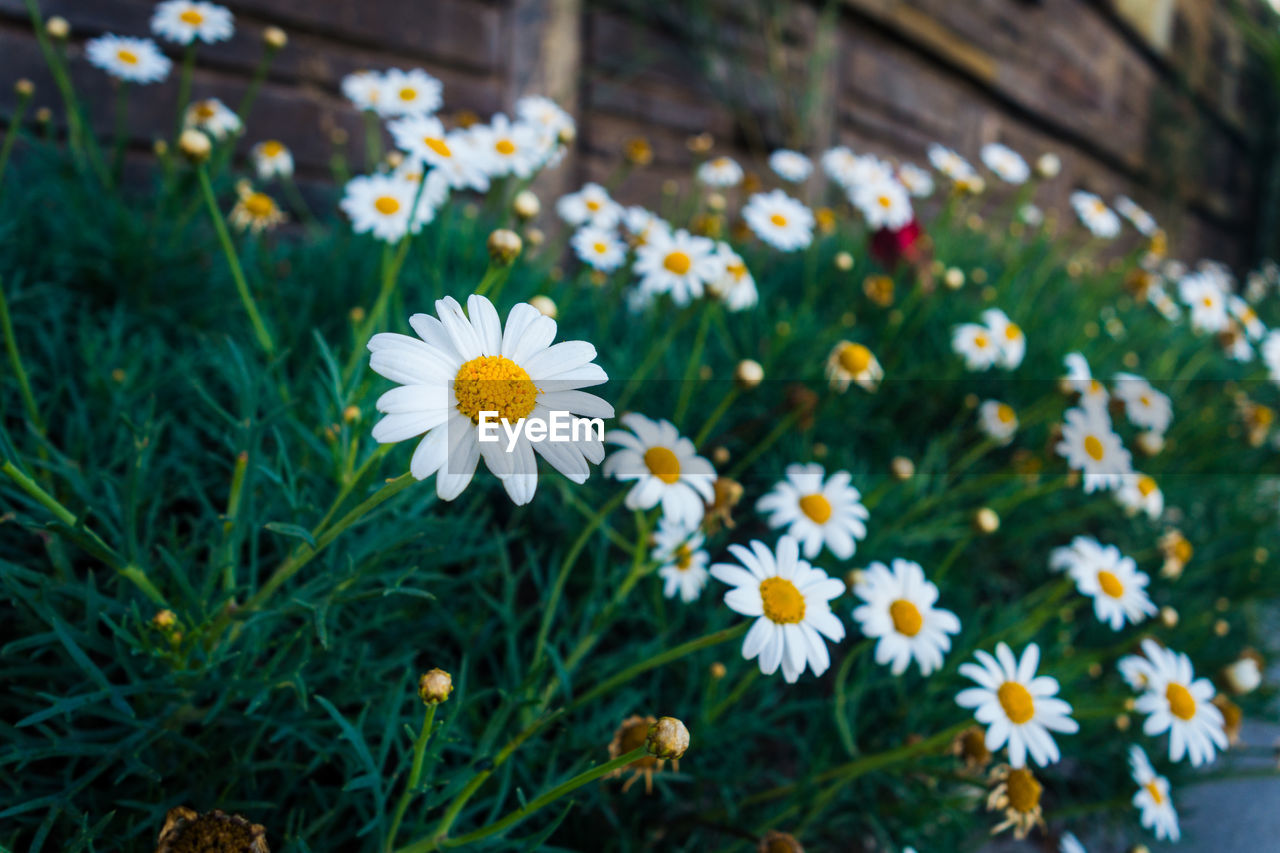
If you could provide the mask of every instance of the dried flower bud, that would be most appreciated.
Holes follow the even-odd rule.
[[[288,39],[286,32],[282,29],[276,26],[269,26],[263,30],[262,37],[265,44],[272,50],[279,50],[286,46]]]
[[[554,301],[548,296],[540,294],[530,298],[529,303],[543,315],[552,319],[555,319],[557,315],[557,307]]]
[[[21,78],[14,83],[14,92],[21,98],[29,98],[34,94],[35,88],[34,84],[29,78]]]
[[[976,531],[984,535],[989,535],[997,531],[1001,523],[998,514],[989,507],[982,507],[975,512],[973,519],[973,525]]]
[[[179,150],[186,159],[194,164],[204,163],[211,155],[212,145],[208,136],[199,130],[189,129],[181,134],[178,142]]]
[[[714,140],[710,133],[702,133],[688,138],[686,142],[687,147],[691,152],[700,154],[708,151],[714,146]]]
[[[512,203],[512,208],[517,217],[523,221],[527,221],[537,216],[541,208],[540,201],[536,194],[528,190],[523,190],[517,194]]]
[[[890,463],[890,469],[892,474],[897,480],[904,481],[913,477],[915,473],[915,467],[914,463],[910,458],[902,456],[897,456],[892,459]]]
[[[741,390],[750,390],[759,386],[764,378],[764,369],[758,362],[750,359],[744,359],[736,365],[734,373],[734,381]]]
[[[678,760],[684,755],[690,744],[690,734],[684,723],[674,717],[660,717],[650,728],[646,740],[646,745],[650,754],[658,758],[668,760]]]
[[[239,815],[229,815],[217,809],[202,815],[186,807],[177,807],[169,810],[157,841],[156,853],[179,853],[196,850],[236,851],[240,853],[269,853],[264,826],[252,823]]]
[[[496,229],[489,236],[487,245],[491,260],[496,265],[502,267],[511,266],[521,252],[523,244],[519,235],[508,229]]]
[[[1060,158],[1054,153],[1048,152],[1041,155],[1038,159],[1035,166],[1037,174],[1041,177],[1047,179],[1051,179],[1057,176],[1061,171],[1062,164]]]
[[[420,676],[418,684],[418,695],[426,705],[437,705],[447,700],[453,689],[452,679],[450,674],[439,668],[435,668]]]
[[[70,26],[68,20],[61,16],[53,16],[48,18],[45,24],[46,33],[52,38],[60,40],[68,38],[70,31]]]
[[[758,853],[804,853],[804,848],[795,837],[789,834],[775,830],[770,830],[760,838],[758,845]]]

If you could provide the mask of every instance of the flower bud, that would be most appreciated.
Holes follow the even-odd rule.
[[[201,131],[188,129],[181,134],[178,142],[179,150],[186,159],[195,165],[205,162],[211,154],[212,147],[209,137]]]
[[[425,704],[429,706],[437,705],[448,700],[453,688],[451,675],[440,668],[435,668],[420,676],[418,684],[418,695]]]
[[[965,277],[963,271],[957,267],[951,267],[946,270],[943,279],[945,285],[948,289],[957,290],[961,288],[965,282]]]
[[[724,466],[730,461],[731,457],[730,451],[726,447],[719,445],[714,448],[711,453],[712,462],[717,466]]]
[[[642,167],[649,165],[653,159],[653,153],[652,146],[645,137],[634,137],[625,142],[623,148],[624,159],[633,166]]]
[[[557,139],[560,144],[566,146],[572,145],[576,139],[576,128],[572,125],[567,124],[560,127],[557,135]]]
[[[167,609],[163,609],[154,614],[151,621],[152,626],[162,631],[167,631],[173,628],[176,624],[176,616],[172,610]]]
[[[682,721],[672,717],[661,717],[650,727],[646,740],[646,745],[650,754],[660,759],[679,760],[686,752],[690,743],[690,733]]]
[[[1124,732],[1130,728],[1132,721],[1128,714],[1118,714],[1114,720],[1114,724],[1117,731]]]
[[[272,50],[280,50],[287,44],[288,38],[284,30],[275,26],[269,26],[263,30],[262,37],[265,44]]]
[[[487,246],[492,262],[496,265],[504,267],[509,266],[514,262],[521,252],[523,243],[519,235],[508,229],[496,229],[489,236]]]
[[[153,151],[157,157],[166,157],[169,151],[169,145],[166,139],[156,139],[153,143]]]
[[[45,26],[46,32],[51,38],[60,40],[68,38],[70,31],[68,20],[61,16],[53,16],[47,19]]]
[[[704,133],[688,137],[686,144],[688,150],[696,154],[706,153],[714,146],[714,140],[710,133]]]
[[[795,837],[789,834],[775,830],[770,830],[760,838],[758,845],[758,853],[804,853],[804,848]]]
[[[846,272],[852,269],[854,264],[854,258],[848,251],[842,251],[835,254],[834,263],[837,269],[841,271]]]
[[[1163,625],[1167,628],[1172,628],[1176,627],[1179,621],[1179,614],[1173,607],[1168,606],[1160,608],[1159,617]]]
[[[724,211],[727,205],[727,201],[724,195],[720,193],[710,193],[706,199],[707,208],[713,212],[719,213]]]
[[[750,390],[759,386],[764,378],[764,371],[762,366],[756,361],[749,359],[744,359],[736,365],[734,373],[734,380],[739,389]]]
[[[350,405],[345,408],[343,412],[343,420],[349,424],[358,422],[361,417],[361,411],[359,407],[355,405]]]
[[[556,318],[558,313],[556,303],[548,296],[540,294],[532,297],[528,302],[543,315],[552,319]]]
[[[895,479],[902,481],[908,480],[914,476],[915,472],[915,467],[914,463],[910,458],[903,456],[897,456],[892,459],[890,463],[890,470]]]
[[[47,107],[39,107],[34,114],[34,117],[37,123],[41,125],[46,125],[51,121],[53,116],[51,108]]]
[[[988,507],[982,507],[975,512],[973,519],[973,525],[976,531],[984,535],[989,535],[997,531],[1000,525],[1000,520],[998,515],[995,511]]]
[[[1062,164],[1060,158],[1055,154],[1051,152],[1046,152],[1039,157],[1035,166],[1037,174],[1046,179],[1051,179],[1057,176],[1061,171]]]
[[[1223,669],[1222,674],[1222,680],[1230,691],[1236,695],[1245,695],[1255,690],[1260,686],[1262,679],[1261,669],[1258,660],[1255,656],[1245,655]]]
[[[517,217],[523,221],[527,221],[535,217],[539,214],[541,206],[537,195],[528,190],[523,190],[516,195],[512,203],[512,208]]]
[[[714,680],[722,680],[727,674],[727,667],[721,662],[717,661],[712,663],[709,669],[709,675]]]
[[[1164,448],[1164,438],[1162,433],[1152,430],[1140,433],[1137,437],[1137,444],[1140,450],[1147,456],[1154,456],[1159,454]]]
[[[21,98],[29,98],[34,94],[35,88],[34,84],[29,78],[21,78],[15,82],[14,89],[15,93]]]

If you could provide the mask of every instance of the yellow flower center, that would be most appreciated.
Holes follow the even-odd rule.
[[[880,195],[877,199],[878,204],[885,209],[889,209],[892,205],[892,199],[886,195]]]
[[[381,196],[375,200],[374,207],[380,214],[390,216],[400,211],[401,205],[396,198],[389,196]]]
[[[195,114],[198,119],[202,121],[207,121],[213,118],[216,114],[216,109],[212,103],[205,101],[197,104],[195,108]]]
[[[243,205],[250,215],[256,219],[264,219],[269,217],[276,211],[276,206],[273,200],[266,194],[259,192],[254,192],[244,198]]]
[[[726,272],[736,280],[740,279],[746,274],[747,270],[745,264],[740,262],[735,261],[726,265]]]
[[[439,156],[446,158],[450,158],[452,154],[451,150],[443,139],[427,136],[421,140],[429,149]]]
[[[722,169],[729,168],[731,161],[726,157],[720,157],[715,160],[712,165],[717,168]]]
[[[665,447],[655,446],[646,450],[643,458],[652,475],[668,485],[676,483],[679,479],[681,470],[679,460],[673,451]]]
[[[1142,497],[1148,497],[1157,490],[1157,485],[1155,480],[1151,477],[1147,475],[1142,475],[1138,478],[1137,485],[1137,489]]]
[[[832,513],[832,508],[829,501],[821,494],[816,493],[803,496],[799,500],[799,506],[802,512],[815,523],[821,525],[828,521]]]
[[[1100,439],[1091,434],[1086,436],[1083,442],[1083,447],[1088,456],[1092,458],[1096,461],[1101,461],[1105,455],[1104,447]]]
[[[1263,405],[1255,405],[1251,411],[1252,419],[1258,426],[1269,426],[1274,419],[1274,413],[1271,408]]]
[[[1156,782],[1154,781],[1147,783],[1144,787],[1151,797],[1155,805],[1159,806],[1163,804],[1164,798]]]
[[[1202,300],[1203,306],[1207,308],[1211,308],[1215,305],[1213,298],[1209,296],[1205,296]]]
[[[976,333],[973,339],[973,345],[979,349],[986,349],[989,344],[989,338],[983,333]]]
[[[1170,712],[1175,716],[1184,721],[1189,721],[1195,717],[1197,706],[1196,701],[1186,686],[1171,682],[1166,689],[1166,697],[1170,706]]]
[[[788,220],[786,216],[780,213],[775,213],[770,216],[770,222],[775,226],[780,228],[784,227],[788,224]]]
[[[996,407],[996,412],[997,420],[1004,424],[1011,424],[1015,422],[1016,418],[1016,414],[1013,408],[1007,404],[1003,403],[998,403]]]
[[[608,251],[608,246],[603,242],[597,242],[593,244],[593,249],[599,254],[604,254]]]
[[[872,363],[872,354],[866,346],[856,343],[848,343],[841,348],[838,355],[838,360],[842,368],[851,374],[858,375],[866,371]]]
[[[1025,814],[1033,812],[1038,808],[1043,787],[1027,768],[1018,768],[1010,771],[1007,781],[1007,789],[1010,807],[1016,811]]]
[[[1104,203],[1098,199],[1093,202],[1093,207],[1094,211],[1097,215],[1101,215],[1105,213],[1107,209]]]
[[[585,200],[585,207],[590,211],[594,213],[599,211],[601,207],[601,203],[594,199]]]
[[[1097,578],[1101,589],[1105,594],[1114,599],[1118,599],[1122,597],[1125,591],[1124,586],[1114,573],[1104,570],[1098,572]]]
[[[398,97],[403,101],[410,102],[416,100],[418,93],[416,89],[412,87],[402,87],[398,93]]]
[[[692,565],[693,553],[692,549],[686,544],[682,544],[676,549],[675,556],[675,565],[678,570],[684,571],[689,569]]]
[[[134,65],[138,64],[139,60],[138,56],[134,53],[126,49],[119,49],[117,52],[117,58],[122,62],[129,65]]]
[[[203,14],[193,9],[187,9],[178,16],[182,22],[191,26],[199,26],[204,20]]]
[[[1006,715],[1012,723],[1019,725],[1030,721],[1034,715],[1034,704],[1032,696],[1024,686],[1017,682],[1007,681],[998,688],[997,697]]]
[[[479,415],[481,411],[498,412],[498,417],[513,424],[529,416],[534,409],[539,391],[525,370],[505,356],[481,356],[464,363],[454,378],[454,391],[458,410],[474,422],[479,423]]]
[[[663,264],[665,268],[672,273],[678,275],[683,275],[689,272],[692,262],[690,256],[684,252],[677,250],[669,253],[664,260]]]
[[[781,624],[792,624],[801,622],[805,614],[805,600],[792,581],[779,577],[770,577],[761,582],[760,586],[764,615],[772,621]]]
[[[1014,341],[1018,340],[1022,335],[1022,331],[1018,325],[1009,322],[1005,329],[1005,336],[1007,340]]]
[[[889,610],[895,629],[899,633],[908,637],[915,637],[923,627],[923,618],[919,609],[911,602],[905,599],[897,599],[891,603]]]
[[[516,152],[516,147],[514,143],[508,139],[501,139],[496,142],[494,147],[497,152],[504,156],[510,156]]]
[[[267,140],[261,144],[260,151],[262,155],[269,158],[273,158],[278,156],[284,152],[285,148],[284,144],[276,140]]]

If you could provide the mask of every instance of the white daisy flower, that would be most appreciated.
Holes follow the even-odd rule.
[[[1145,690],[1151,682],[1151,678],[1153,671],[1151,663],[1144,655],[1127,655],[1117,660],[1117,669],[1130,688],[1139,693]]]
[[[945,654],[951,647],[950,635],[960,632],[961,623],[952,611],[934,607],[939,595],[937,586],[927,580],[919,564],[903,559],[893,559],[891,568],[874,561],[860,576],[852,591],[865,602],[854,610],[852,615],[866,637],[879,638],[874,652],[877,664],[890,665],[893,676],[903,675],[914,657],[922,675],[927,676],[941,667]]]
[[[388,122],[387,128],[399,149],[445,175],[449,186],[458,189],[471,189],[483,192],[490,187],[484,159],[476,150],[473,140],[469,132],[458,130],[447,132],[439,119],[430,115],[410,115]]]
[[[669,234],[672,230],[670,224],[656,214],[641,206],[629,206],[623,211],[621,219],[622,226],[631,237],[639,244],[643,244],[649,241],[651,235],[659,231]]]
[[[1035,228],[1041,225],[1044,220],[1044,214],[1041,208],[1036,205],[1031,203],[1027,203],[1018,208],[1017,214],[1017,218],[1026,225]]]
[[[589,222],[597,227],[614,228],[623,216],[623,207],[612,199],[605,188],[595,183],[587,183],[578,192],[565,195],[557,201],[556,210],[561,219],[571,226],[578,227]]]
[[[758,617],[744,639],[742,650],[744,659],[758,658],[762,673],[771,676],[780,666],[786,683],[794,683],[807,667],[818,677],[829,668],[830,658],[823,637],[833,642],[840,642],[845,636],[844,626],[831,610],[829,602],[844,593],[845,585],[799,557],[798,543],[790,536],[779,538],[776,554],[758,540],[751,542],[750,548],[734,544],[728,548],[741,565],[722,563],[711,566],[711,576],[735,588],[725,594],[725,603],[734,611],[749,617]]]
[[[991,330],[985,325],[973,323],[958,324],[953,330],[951,342],[953,351],[964,359],[966,369],[975,372],[988,370],[1000,359],[1001,349]]]
[[[545,150],[539,143],[540,133],[533,125],[520,122],[511,122],[504,114],[495,114],[488,125],[478,125],[469,129],[474,143],[483,156],[490,175],[495,177],[510,175],[523,179],[531,177],[540,165]]]
[[[1069,468],[1083,472],[1083,485],[1086,493],[1120,486],[1124,475],[1132,472],[1131,455],[1124,447],[1120,438],[1114,431],[1105,409],[1074,407],[1065,412],[1061,441],[1056,445],[1056,452],[1065,458]]]
[[[982,147],[980,154],[983,162],[989,170],[1007,183],[1018,185],[1025,183],[1030,176],[1030,168],[1026,162],[1016,151],[1000,143],[990,143]]]
[[[1126,218],[1141,234],[1147,237],[1152,237],[1159,229],[1158,224],[1152,215],[1127,196],[1121,195],[1115,198],[1113,203],[1116,211]]]
[[[207,2],[193,2],[189,0],[167,0],[156,5],[150,24],[152,32],[157,36],[176,43],[187,45],[198,39],[203,42],[210,43],[227,40],[233,33],[233,16],[227,8]]]
[[[1130,373],[1119,373],[1115,376],[1113,392],[1115,396],[1124,402],[1126,414],[1131,422],[1138,427],[1163,433],[1168,429],[1172,419],[1172,405],[1169,397],[1156,389],[1144,378]]]
[[[1231,314],[1239,323],[1244,330],[1249,340],[1256,341],[1261,339],[1267,335],[1268,330],[1250,304],[1240,297],[1233,294],[1227,294],[1227,307]]]
[[[1158,611],[1144,589],[1149,585],[1149,576],[1138,570],[1133,559],[1123,555],[1115,545],[1104,545],[1086,537],[1077,537],[1070,546],[1057,548],[1050,554],[1050,567],[1056,570],[1065,570],[1076,583],[1079,592],[1093,599],[1095,616],[1117,632],[1127,624],[1138,624]]]
[[[1264,339],[1260,347],[1260,352],[1268,371],[1269,377],[1273,382],[1280,383],[1280,329],[1270,331]]]
[[[1180,310],[1174,300],[1170,297],[1162,284],[1156,283],[1147,287],[1147,300],[1167,321],[1176,322],[1180,317]]]
[[[683,306],[702,296],[706,285],[723,274],[723,262],[716,252],[715,242],[707,238],[693,235],[682,229],[673,233],[659,231],[652,234],[647,242],[637,248],[633,271],[639,277],[638,292],[649,298],[668,292],[676,305]]]
[[[410,216],[418,190],[417,184],[396,176],[377,174],[356,177],[347,182],[340,207],[349,218],[356,233],[368,232],[378,239],[388,242],[397,242],[409,232],[417,233],[424,224],[421,205],[415,215]]]
[[[696,526],[691,527],[664,516],[660,520],[653,538],[652,560],[660,565],[656,572],[664,582],[663,597],[673,598],[678,595],[683,602],[688,603],[698,598],[709,577],[708,566],[710,557],[704,547],[706,539]]]
[[[86,55],[90,63],[103,70],[112,76],[128,82],[142,84],[153,83],[164,79],[168,74],[172,63],[151,39],[118,36],[108,34],[88,40],[85,45]]]
[[[371,107],[384,117],[430,114],[438,110],[442,103],[442,83],[422,69],[405,70],[393,68],[381,74],[380,91]]]
[[[856,193],[861,186],[898,180],[894,167],[890,163],[870,154],[855,157],[853,165],[846,188],[850,193]]]
[[[725,188],[735,186],[743,180],[744,174],[742,167],[732,158],[725,156],[720,156],[702,163],[697,169],[696,178],[699,182],[707,186],[718,188]]]
[[[1227,327],[1229,319],[1226,304],[1226,295],[1214,279],[1203,272],[1193,272],[1182,277],[1178,282],[1179,299],[1190,308],[1192,326],[1197,332],[1216,333],[1223,331]]]
[[[1153,639],[1143,640],[1142,648],[1151,664],[1147,689],[1135,702],[1135,710],[1148,715],[1142,730],[1148,737],[1155,737],[1168,730],[1170,736],[1170,759],[1176,763],[1186,755],[1194,767],[1213,761],[1215,748],[1225,750],[1228,746],[1222,713],[1212,702],[1215,692],[1212,683],[1206,678],[1195,679],[1191,663],[1187,656],[1159,646]]]
[[[935,169],[955,182],[968,181],[973,179],[976,173],[972,165],[964,158],[952,150],[938,144],[931,144],[927,153],[929,161]]]
[[[1139,787],[1132,800],[1134,807],[1140,810],[1140,824],[1154,833],[1157,839],[1177,842],[1181,839],[1177,812],[1171,797],[1170,784],[1165,777],[1157,775],[1145,752],[1140,746],[1132,745],[1129,751],[1129,761],[1133,780]]]
[[[732,248],[728,243],[718,242],[716,251],[722,272],[719,276],[707,282],[706,288],[709,293],[722,300],[729,311],[737,312],[754,307],[758,302],[758,291],[753,277],[742,258]]]
[[[627,509],[646,510],[661,504],[663,513],[675,522],[695,527],[702,521],[706,505],[714,500],[715,471],[710,462],[698,455],[692,441],[680,435],[676,427],[666,420],[654,421],[637,413],[628,413],[619,419],[626,429],[609,430],[604,440],[621,448],[609,455],[603,467],[605,475],[624,482],[636,481],[624,501]]]
[[[220,141],[240,132],[243,125],[236,113],[215,97],[191,102],[185,111],[183,123],[184,129],[195,129],[203,131],[215,140]]]
[[[564,148],[560,140],[574,135],[576,131],[576,123],[571,115],[550,98],[538,95],[530,95],[519,98],[515,105],[515,114],[520,121],[536,126],[548,141],[547,145],[552,149],[552,159],[557,161]],[[546,165],[554,165],[553,161]]]
[[[1151,520],[1158,520],[1164,511],[1164,499],[1162,491],[1154,478],[1146,474],[1135,472],[1123,477],[1120,487],[1116,491],[1116,499],[1129,514],[1145,513]]]
[[[996,364],[1005,369],[1016,369],[1021,363],[1025,355],[1026,339],[1021,327],[1011,321],[1003,311],[996,308],[984,310],[981,316],[998,348]]]
[[[870,515],[860,501],[860,492],[851,485],[851,475],[846,471],[836,471],[827,479],[823,466],[813,463],[787,465],[785,478],[757,502],[756,510],[767,515],[770,528],[786,528],[786,533],[801,542],[806,559],[816,559],[824,545],[838,560],[848,560],[856,551],[856,540],[866,537],[866,521]]]
[[[1067,832],[1062,835],[1059,844],[1059,853],[1087,853],[1086,848],[1072,832]]]
[[[781,251],[788,252],[807,247],[811,243],[814,218],[810,209],[798,201],[789,197],[781,190],[774,190],[769,193],[758,193],[752,196],[742,210],[742,217],[756,236],[766,243]]]
[[[905,187],[895,178],[861,185],[851,195],[851,201],[860,211],[866,220],[869,228],[876,230],[883,228],[896,231],[910,223],[914,215],[909,195]]]
[[[276,177],[285,178],[292,176],[294,169],[294,163],[292,155],[288,148],[281,141],[270,139],[255,144],[250,151],[250,158],[256,173],[260,180],[268,180]]]
[[[1104,385],[1093,377],[1088,362],[1081,353],[1073,352],[1064,357],[1064,365],[1068,372],[1063,381],[1068,391],[1078,394],[1080,405],[1086,409],[1099,409],[1105,412],[1109,399],[1109,395]]]
[[[1070,717],[1072,705],[1055,697],[1060,688],[1057,680],[1049,676],[1035,676],[1041,655],[1038,645],[1032,643],[1025,648],[1020,660],[1015,658],[1008,645],[1002,642],[997,645],[995,657],[980,649],[975,654],[979,662],[960,665],[959,673],[979,683],[979,687],[962,690],[955,699],[961,707],[974,708],[976,721],[987,726],[985,744],[993,752],[1008,743],[1010,765],[1015,768],[1025,767],[1028,754],[1041,767],[1060,760],[1059,750],[1050,732],[1070,734],[1078,731],[1078,724]]]
[[[773,152],[768,160],[771,169],[786,181],[793,183],[802,182],[808,178],[812,171],[812,163],[808,157],[796,151],[785,149],[780,149]]]
[[[1011,405],[995,400],[986,400],[978,407],[978,420],[980,429],[985,436],[1001,445],[1006,445],[1011,442],[1018,428],[1018,420],[1016,412]]]
[[[847,190],[854,185],[854,176],[858,166],[858,156],[847,146],[840,145],[827,150],[821,157],[821,165],[828,178]]]
[[[897,169],[897,178],[913,197],[922,198],[932,195],[935,189],[934,181],[930,173],[924,169],[911,163],[904,163]]]
[[[359,70],[343,76],[340,85],[343,95],[348,98],[357,109],[364,111],[375,110],[384,92],[382,73],[370,70]]]
[[[1082,223],[1094,236],[1104,238],[1113,238],[1120,232],[1120,218],[1095,194],[1078,189],[1070,197],[1070,202]]]
[[[606,272],[613,272],[625,262],[627,248],[625,243],[611,230],[588,225],[578,230],[572,237],[571,245],[580,260],[592,268]]]
[[[864,344],[843,340],[834,346],[827,359],[825,374],[832,388],[843,394],[852,382],[867,390],[872,392],[876,391],[884,375],[883,368],[873,353]]]
[[[449,196],[450,186],[446,173],[438,169],[426,170],[423,163],[415,159],[405,159],[391,175],[408,183],[413,187],[418,200],[415,220],[422,225],[432,222],[437,212]],[[419,192],[418,184],[425,180],[425,184]]]
[[[511,425],[523,419],[550,427],[554,412],[595,419],[613,417],[612,405],[580,389],[604,383],[609,378],[595,362],[596,348],[583,340],[552,344],[557,329],[555,321],[524,302],[511,308],[504,328],[493,305],[481,295],[470,296],[466,312],[450,296],[436,302],[437,317],[417,313],[408,320],[420,339],[392,333],[376,334],[369,343],[372,370],[401,385],[380,396],[376,408],[387,415],[374,426],[373,438],[381,443],[397,442],[426,433],[413,453],[409,470],[419,481],[435,473],[437,496],[446,501],[458,497],[471,481],[481,457],[517,505],[527,504],[535,494],[538,476],[535,452],[571,481],[583,484],[590,475],[589,462],[598,464],[604,457],[603,443],[588,430],[573,441],[531,441],[526,430],[520,430],[514,448],[506,441],[479,441],[481,412],[494,412]]]

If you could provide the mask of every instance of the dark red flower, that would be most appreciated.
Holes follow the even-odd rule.
[[[893,270],[902,260],[913,264],[919,259],[924,233],[917,220],[912,219],[908,224],[897,230],[882,228],[872,234],[869,241],[869,250],[872,256],[888,270]]]

